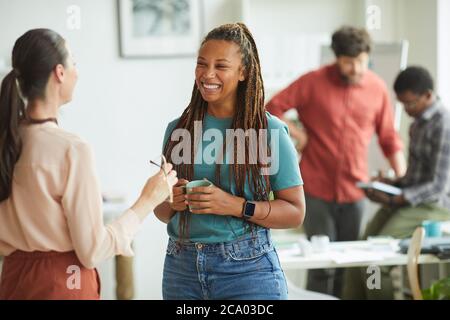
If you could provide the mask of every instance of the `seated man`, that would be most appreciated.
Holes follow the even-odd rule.
[[[403,238],[410,237],[417,226],[421,225],[423,220],[450,220],[450,112],[440,102],[433,91],[433,81],[428,71],[420,67],[409,67],[397,76],[394,87],[398,100],[403,103],[405,112],[414,119],[410,129],[410,140],[408,166],[405,176],[396,180],[381,179],[382,182],[389,183],[402,189],[402,194],[397,196],[389,196],[383,192],[372,190],[367,190],[366,194],[369,199],[383,205],[366,228],[365,236],[380,235],[392,236],[396,238]],[[366,284],[367,275],[364,270],[353,268],[347,272],[344,298],[355,299],[374,298],[393,299],[392,285],[389,275],[382,277],[381,290],[368,290]]]

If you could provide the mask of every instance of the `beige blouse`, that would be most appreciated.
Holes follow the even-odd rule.
[[[140,218],[130,209],[117,219],[104,227],[102,208],[102,198],[98,179],[95,171],[92,151],[88,144],[75,135],[62,130],[54,122],[47,122],[42,124],[22,126],[20,131],[23,141],[23,148],[20,158],[15,167],[11,196],[0,203],[0,255],[7,256],[17,250],[29,252],[34,251],[50,251],[65,252],[74,250],[83,265],[88,268],[93,268],[106,259],[115,255],[133,256],[131,242],[140,225]]]

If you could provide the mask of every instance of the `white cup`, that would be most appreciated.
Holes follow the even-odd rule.
[[[307,239],[303,238],[300,238],[298,242],[300,248],[301,254],[301,255],[306,257],[307,256],[311,255],[313,251],[311,243]]]
[[[313,251],[319,253],[327,252],[329,249],[330,238],[326,235],[315,235],[311,237],[311,243]]]

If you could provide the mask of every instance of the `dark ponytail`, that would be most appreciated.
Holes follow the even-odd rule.
[[[26,102],[45,98],[45,91],[49,77],[53,69],[59,64],[66,65],[68,54],[65,44],[65,40],[57,33],[48,29],[35,29],[27,32],[16,41],[12,54],[12,62],[13,70],[2,80],[0,92],[0,202],[8,198],[11,193],[14,168],[21,154],[22,144],[19,132],[19,125],[26,117]]]
[[[25,105],[19,94],[17,75],[16,71],[13,70],[3,79],[0,91],[0,148],[1,152],[0,179],[0,202],[9,197],[11,190],[12,175],[15,164],[20,156],[21,148],[21,140],[19,136],[19,124],[25,113]]]

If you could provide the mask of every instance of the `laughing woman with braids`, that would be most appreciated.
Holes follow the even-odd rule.
[[[291,228],[299,226],[303,222],[305,211],[303,188],[295,149],[289,138],[287,127],[278,119],[265,112],[263,83],[257,49],[252,35],[243,23],[224,25],[214,29],[206,36],[199,50],[195,75],[195,81],[191,102],[180,117],[167,126],[164,145],[164,154],[172,162],[180,177],[178,184],[174,188],[174,202],[160,204],[155,211],[156,216],[168,225],[169,240],[164,267],[163,282],[163,299],[287,299],[286,281],[270,236],[270,228]],[[256,132],[259,144],[255,150],[255,140],[244,138],[231,146],[225,139],[229,129],[246,133]],[[213,186],[193,188],[193,194],[185,195],[182,188],[188,181],[206,179],[213,182]],[[269,153],[271,169],[260,158],[256,161],[250,161],[264,149]],[[195,138],[194,129],[199,126],[204,134],[201,141]],[[218,143],[220,152],[211,152],[211,146]],[[210,133],[217,138],[209,144],[205,142],[211,140]],[[191,150],[180,148],[180,144],[186,146],[186,141]],[[266,130],[269,139],[262,139]],[[239,142],[246,147],[239,150]],[[207,161],[208,156],[212,156],[214,161]],[[270,200],[272,191],[275,199]],[[189,211],[189,205],[196,208]]]

